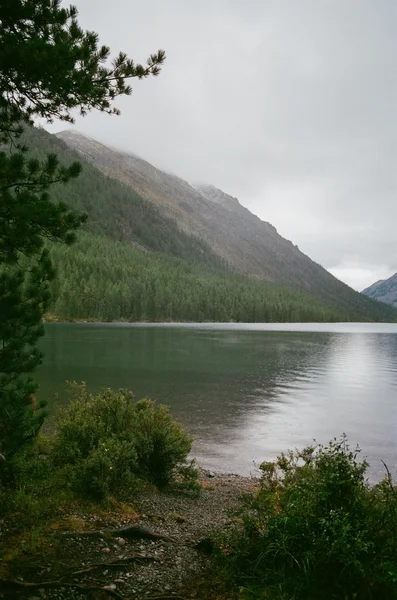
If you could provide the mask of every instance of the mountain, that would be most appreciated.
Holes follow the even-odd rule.
[[[380,280],[376,282],[362,291],[362,295],[363,294],[371,298],[392,306],[397,306],[397,272],[389,278],[385,280]]]
[[[350,319],[354,317],[353,312],[343,312],[307,295],[266,282],[247,278],[237,273],[201,239],[181,230],[175,220],[169,218],[154,204],[125,184],[106,176],[61,140],[42,129],[30,128],[25,131],[23,142],[29,149],[29,155],[42,160],[50,153],[55,153],[64,165],[79,159],[83,167],[81,175],[66,186],[59,183],[50,187],[52,200],[67,202],[71,209],[88,213],[89,219],[79,232],[77,242],[70,247],[51,243],[51,256],[57,268],[57,276],[51,284],[52,305],[46,319],[67,320],[79,319],[101,321],[311,321],[334,321],[343,318]]]
[[[385,313],[381,305],[372,302],[337,279],[303,253],[291,242],[279,235],[275,227],[254,215],[234,198],[210,185],[191,185],[178,177],[158,169],[138,156],[110,148],[92,139],[70,130],[66,130],[55,135],[79,154],[80,158],[91,163],[107,177],[117,181],[132,189],[135,194],[146,201],[146,205],[157,209],[159,217],[175,224],[179,230],[202,244],[208,257],[215,256],[232,270],[245,276],[287,287],[312,296],[329,306],[345,313],[349,318],[368,320],[376,318],[393,320],[396,315],[392,312]]]
[[[86,319],[100,321],[124,320],[139,321],[336,321],[363,320],[392,321],[397,318],[395,310],[353,291],[297,250],[292,243],[279,236],[273,226],[260,220],[239,204],[238,200],[211,186],[192,186],[177,177],[163,172],[138,157],[118,152],[81,136],[54,136],[42,129],[28,127],[22,141],[29,149],[29,155],[41,159],[54,152],[65,166],[77,160],[84,166],[81,175],[66,186],[60,183],[52,186],[50,191],[52,200],[66,202],[72,210],[87,212],[89,219],[78,234],[78,241],[70,247],[49,243],[58,275],[52,283],[52,305],[48,317],[60,320]],[[79,149],[73,148],[61,138],[79,140]]]
[[[138,193],[161,209],[162,214],[176,221],[179,227],[186,232],[206,241],[213,251],[239,272],[246,275],[294,287],[306,292],[315,291],[325,295],[329,294],[334,295],[333,286],[343,285],[331,275],[313,262],[289,241],[281,237],[273,226],[261,220],[235,201],[232,209],[233,199],[212,186],[194,187],[174,175],[162,171],[137,156],[114,150],[73,131],[67,130],[56,135],[64,141],[108,176],[116,179],[130,186]],[[225,204],[230,202],[230,207],[225,209]]]

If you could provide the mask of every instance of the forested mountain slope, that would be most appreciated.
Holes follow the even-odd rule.
[[[148,321],[226,321],[257,322],[334,321],[340,319],[338,311],[302,294],[228,272],[212,272],[195,262],[188,262],[166,254],[143,252],[125,242],[116,242],[106,237],[80,232],[78,242],[71,248],[59,245],[51,248],[52,255],[58,271],[58,276],[52,285],[54,315],[67,319]]]
[[[130,242],[145,251],[163,252],[205,264],[208,268],[224,266],[224,262],[209,247],[205,242],[182,231],[174,221],[163,214],[153,205],[129,187],[104,175],[59,139],[42,129],[30,128],[25,131],[22,140],[29,148],[29,154],[43,159],[48,153],[55,153],[62,164],[70,164],[74,161],[79,161],[83,166],[82,172],[77,179],[71,180],[66,186],[58,184],[51,187],[51,197],[57,201],[64,201],[74,210],[88,213],[89,217],[84,229],[90,232],[105,235],[114,240]]]
[[[362,291],[362,295],[363,294],[371,298],[392,306],[397,306],[397,272],[389,278],[385,280],[380,280],[376,282],[367,288]]]
[[[175,221],[181,229],[206,243],[216,255],[241,274],[272,282],[310,294],[330,305],[357,319],[394,319],[396,315],[392,312],[385,313],[382,307],[371,302],[335,278],[330,273],[314,262],[289,241],[280,236],[272,225],[261,220],[244,207],[235,199],[211,186],[199,186],[195,188],[176,176],[163,172],[135,155],[117,151],[75,132],[68,130],[56,135],[79,152],[80,156],[89,161],[108,176],[123,182],[153,206],[157,207],[161,214]]]
[[[51,312],[55,317],[64,319],[133,320],[240,320],[244,321],[343,320],[393,320],[396,314],[394,310],[355,293],[305,257],[306,261],[333,283],[347,291],[347,302],[337,294],[325,297],[313,290],[305,291],[307,285],[283,287],[257,275],[249,279],[214,246],[210,247],[208,235],[191,234],[186,224],[190,215],[212,211],[224,225],[228,220],[241,231],[247,218],[246,245],[250,247],[250,228],[253,219],[265,231],[280,238],[271,225],[263,223],[238,203],[219,190],[207,187],[199,192],[185,182],[165,174],[177,189],[178,212],[186,212],[186,220],[179,219],[158,200],[154,202],[149,183],[157,178],[161,181],[162,173],[140,159],[133,159],[140,165],[145,164],[146,190],[144,197],[143,174],[136,189],[111,177],[88,162],[85,155],[70,148],[60,139],[41,129],[29,129],[25,134],[25,142],[37,157],[43,157],[50,152],[56,153],[62,163],[67,164],[79,159],[83,166],[82,174],[66,186],[59,184],[52,187],[51,193],[54,200],[65,201],[72,209],[87,212],[90,218],[78,235],[80,241],[73,247],[53,246],[52,251],[59,275],[53,285],[54,300]],[[182,190],[194,194],[197,202],[192,210],[183,208]],[[258,258],[258,265],[265,268],[267,258],[272,270],[277,251]],[[168,189],[168,200],[171,207],[172,190]],[[291,243],[284,240],[285,246],[294,248]]]

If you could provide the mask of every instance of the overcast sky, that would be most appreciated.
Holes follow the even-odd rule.
[[[77,119],[75,129],[111,145],[134,152],[158,166],[193,182],[209,182],[236,197],[255,214],[275,225],[281,234],[299,245],[300,249],[357,290],[397,272],[397,0],[200,0],[150,0],[75,0],[83,27],[99,32],[100,40],[110,46],[115,53],[122,49],[140,63],[160,47],[166,49],[167,59],[160,78],[134,83],[133,95],[116,102],[122,112],[120,118],[97,114]],[[63,123],[50,129],[64,129]]]

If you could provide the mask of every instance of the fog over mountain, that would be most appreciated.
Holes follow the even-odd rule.
[[[115,147],[134,153],[194,183],[210,183],[239,199],[240,203],[274,226],[284,236],[346,283],[359,290],[397,271],[397,249],[395,227],[397,216],[397,85],[395,76],[397,64],[397,3],[393,0],[299,0],[262,1],[210,0],[194,3],[178,0],[143,2],[114,0],[111,5],[103,0],[76,0],[82,26],[98,31],[101,41],[109,45],[114,53],[123,50],[139,61],[144,61],[149,53],[163,47],[168,55],[160,78],[134,83],[133,96],[116,102],[123,114],[117,118],[93,113],[77,121],[78,130]],[[52,132],[65,128],[63,123],[49,127]]]

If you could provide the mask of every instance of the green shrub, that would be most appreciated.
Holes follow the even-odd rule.
[[[119,440],[114,436],[100,443],[98,447],[93,449],[89,454],[76,464],[73,470],[71,483],[73,491],[80,495],[84,495],[99,501],[104,501],[111,490],[114,493],[128,486],[133,488],[136,483],[133,474],[137,469],[136,454],[135,448],[133,444],[124,440]]]
[[[192,441],[179,424],[175,422],[167,408],[161,405],[157,407],[149,400],[135,401],[132,393],[124,390],[115,391],[106,389],[95,395],[88,393],[84,384],[80,385],[72,384],[73,400],[60,410],[57,417],[53,455],[54,463],[58,466],[72,465],[74,467],[71,483],[73,489],[77,492],[99,500],[105,499],[109,492],[119,489],[127,484],[131,486],[137,478],[142,478],[158,485],[169,483],[180,468],[186,464],[186,458],[190,450]]]
[[[274,462],[261,464],[262,475],[259,492],[243,510],[243,526],[224,542],[224,551],[218,554],[228,580],[240,586],[245,598],[266,598],[270,600],[371,599],[385,600],[397,597],[397,492],[389,475],[378,486],[370,487],[364,478],[368,465],[366,461],[358,462],[358,449],[352,453],[344,435],[340,441],[335,440],[325,447],[321,446],[283,454]]]
[[[162,485],[169,483],[179,465],[184,464],[191,447],[192,441],[180,425],[173,420],[168,409],[162,405],[156,407],[152,401],[145,399],[136,403],[136,419],[133,427],[136,443],[139,471],[155,484]]]

